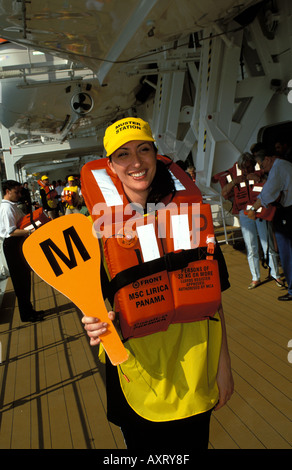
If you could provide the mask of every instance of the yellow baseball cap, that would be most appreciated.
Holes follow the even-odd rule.
[[[49,176],[44,175],[41,177],[42,182],[44,180],[50,179],[47,177]]]
[[[69,176],[68,179],[68,181],[74,181],[75,179],[73,176]]]
[[[152,135],[152,132],[149,124],[140,118],[129,117],[120,120],[109,126],[106,130],[103,141],[107,156],[111,155],[119,148],[124,144],[130,141],[136,140],[155,141]]]

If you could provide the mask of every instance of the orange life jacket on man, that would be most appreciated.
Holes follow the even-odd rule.
[[[53,185],[46,185],[42,180],[38,180],[38,183],[45,192],[47,201],[49,207],[53,209],[57,207],[57,202],[56,198],[58,197],[58,194]]]
[[[84,164],[81,173],[82,192],[87,207],[94,221],[94,230],[102,240],[105,264],[111,281],[109,290],[112,294],[110,300],[119,314],[120,325],[124,338],[142,336],[166,329],[172,323],[200,321],[214,316],[221,302],[221,291],[217,261],[213,259],[215,238],[210,206],[202,203],[202,196],[195,184],[184,171],[167,157],[158,156],[168,167],[175,182],[176,193],[156,206],[148,207],[149,211],[145,215],[137,212],[128,203],[120,181],[108,166],[106,158]]]

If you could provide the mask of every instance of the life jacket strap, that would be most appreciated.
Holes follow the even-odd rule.
[[[170,272],[185,268],[187,267],[189,263],[207,258],[207,247],[200,247],[192,249],[179,251],[181,252],[171,252],[166,254],[160,258],[146,262],[133,266],[118,273],[110,282],[107,294],[107,298],[112,306],[113,304],[114,297],[118,290],[142,278],[153,275],[159,272],[166,271]]]

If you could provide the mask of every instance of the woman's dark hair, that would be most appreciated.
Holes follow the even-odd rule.
[[[161,161],[157,159],[157,163],[155,176],[152,182],[151,189],[148,195],[147,203],[153,203],[157,204],[159,202],[165,197],[170,194],[174,195],[175,191],[175,186],[173,178],[168,170],[168,166]]]

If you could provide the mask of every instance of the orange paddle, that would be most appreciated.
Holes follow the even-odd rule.
[[[71,300],[87,316],[97,317],[100,321],[108,323],[108,329],[100,338],[107,354],[113,365],[119,364],[127,360],[128,354],[115,328],[109,318],[102,294],[100,279],[100,249],[98,239],[94,236],[91,223],[88,218],[81,214],[70,214],[53,220],[39,228],[28,237],[23,245],[24,256],[31,267],[42,279]]]

